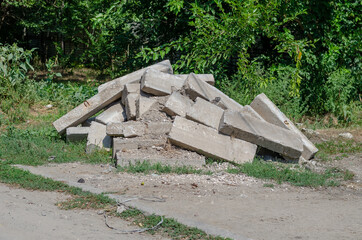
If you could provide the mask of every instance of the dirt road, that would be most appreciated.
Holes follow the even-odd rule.
[[[116,240],[123,239],[164,239],[157,236],[153,236],[146,233],[127,235],[118,234],[105,226],[103,215],[98,215],[96,211],[88,210],[71,210],[67,211],[59,209],[56,205],[57,202],[65,200],[68,196],[64,194],[53,192],[49,192],[29,191],[15,188],[0,184],[0,240],[37,240],[56,239],[67,240],[112,239]],[[131,230],[135,226],[129,226],[129,223],[115,218],[109,218],[109,223],[118,228],[126,230]]]
[[[205,175],[157,175],[129,174],[110,171],[99,165],[84,165],[76,163],[33,167],[24,167],[32,172],[58,180],[96,192],[112,192],[112,196],[121,200],[133,198],[129,203],[138,208],[151,212],[172,217],[185,224],[198,227],[212,234],[219,234],[237,239],[359,239],[362,235],[362,188],[355,185],[330,188],[322,188],[316,189],[290,186],[289,184],[275,185],[275,188],[263,187],[266,182],[242,175],[234,175],[222,172],[211,176]],[[140,199],[150,197],[164,198],[166,202],[151,202]],[[77,183],[78,178],[83,178],[85,183]]]

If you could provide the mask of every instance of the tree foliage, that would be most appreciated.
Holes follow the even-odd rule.
[[[288,111],[295,118],[306,112],[313,115],[331,112],[346,121],[352,121],[353,111],[360,110],[361,78],[362,6],[359,0],[302,1],[288,0],[165,0],[151,1],[131,0],[126,1],[106,0],[37,0],[6,0],[1,3],[0,36],[1,41],[10,43],[15,42],[25,47],[31,40],[28,36],[39,36],[58,35],[56,44],[59,60],[65,66],[83,65],[98,69],[115,76],[131,71],[152,62],[158,61],[166,58],[171,59],[176,72],[214,73],[217,86],[242,104],[248,104],[259,92],[265,92],[280,106]],[[63,41],[72,41],[73,51],[69,53],[64,50]],[[83,52],[76,51],[82,46]]]

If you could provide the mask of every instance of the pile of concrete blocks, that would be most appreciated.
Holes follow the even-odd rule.
[[[53,124],[60,134],[66,133],[67,141],[76,141],[87,139],[86,152],[90,153],[96,149],[112,149],[113,156],[121,166],[139,160],[148,160],[167,164],[188,165],[200,166],[205,162],[205,157],[211,157],[237,163],[251,162],[257,152],[266,152],[279,155],[288,160],[311,159],[318,150],[276,106],[265,94],[258,95],[250,105],[242,106],[219,90],[214,87],[214,78],[212,74],[174,74],[170,62],[166,60],[113,80],[99,86],[98,93],[57,120]]]

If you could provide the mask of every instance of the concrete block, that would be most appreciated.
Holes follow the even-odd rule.
[[[142,77],[141,82],[141,90],[147,93],[158,96],[164,96],[169,95],[173,92],[172,91],[181,89],[184,84],[185,80],[181,78],[171,74],[163,73],[159,71],[152,69],[148,69]]]
[[[146,148],[154,146],[161,146],[166,144],[166,141],[162,139],[152,139],[132,138],[114,138],[113,141],[113,146],[112,155],[114,159],[115,157],[117,152],[131,150],[141,148]]]
[[[291,120],[287,118],[273,102],[263,93],[255,98],[251,104],[251,107],[266,121],[273,124],[283,128],[288,129],[293,132],[297,134],[303,143],[303,150],[302,157],[307,160],[311,159],[318,151],[318,150],[310,140],[295,126]]]
[[[250,116],[254,117],[263,121],[266,121],[249,105],[245,105],[241,111],[239,112],[249,114]]]
[[[147,123],[147,134],[155,136],[163,135],[167,135],[171,130],[172,126],[172,122],[149,122],[151,123]]]
[[[128,121],[126,122],[116,122],[118,123],[113,122],[107,125],[106,128],[106,133],[108,136],[121,137],[131,138],[132,137],[142,136],[146,134],[146,129],[147,127],[145,123],[134,121]]]
[[[121,122],[126,121],[127,117],[125,108],[123,106],[120,101],[117,101],[113,103],[99,115],[94,119],[98,122],[106,125],[112,122]]]
[[[129,83],[131,84],[126,84],[124,87],[122,94],[122,96],[121,100],[123,105],[125,105],[125,101],[127,96],[129,95],[127,94],[133,93],[140,94],[140,83]]]
[[[193,101],[186,96],[182,95],[178,92],[173,92],[166,102],[164,107],[162,111],[166,112],[168,115],[173,116],[179,115],[180,116],[185,117],[186,115],[187,110],[192,106],[193,102]]]
[[[127,120],[134,120],[136,119],[137,111],[137,102],[140,96],[140,95],[135,93],[132,93],[128,94],[125,101],[125,105]]]
[[[124,129],[123,130],[123,136],[126,138],[131,138],[145,135],[146,133],[146,126],[144,123],[140,122],[132,121],[128,121],[123,124]]]
[[[126,85],[127,83],[131,83],[140,82],[141,78],[145,71],[151,68],[165,73],[173,74],[173,70],[169,60],[165,60],[165,61],[160,62],[142,69],[136,71],[121,77],[115,79],[111,81],[107,82],[103,84],[98,87],[98,92],[100,92],[107,88],[112,84],[116,82],[117,82],[121,85]]]
[[[203,99],[198,97],[196,100],[195,104],[188,110],[186,114],[186,118],[197,122],[213,128],[218,130],[219,124],[224,111],[223,109]]]
[[[171,143],[182,148],[194,151],[209,157],[219,158],[238,163],[248,162],[252,161],[255,155],[257,147],[256,145],[236,138],[232,138],[228,136],[218,133],[218,131],[214,129],[177,116],[174,121],[173,126],[169,135],[169,139]]]
[[[72,142],[81,141],[85,139],[87,139],[88,134],[90,129],[90,127],[68,127],[66,131],[66,138],[67,142]]]
[[[209,84],[213,86],[214,86],[215,80],[213,74],[195,74],[200,80],[204,81]],[[189,75],[190,74],[175,74],[175,76],[177,76],[185,80],[186,80]]]
[[[243,107],[243,106],[238,103],[216,88],[199,79],[195,74],[191,73],[187,79],[185,83],[184,88],[186,92],[192,100],[194,100],[198,97],[200,97],[206,100],[213,102],[221,102],[224,107],[220,106],[220,107],[225,108],[236,111],[241,111]]]
[[[250,142],[293,159],[297,159],[301,156],[303,149],[303,144],[299,136],[292,131],[288,130],[250,116],[250,115],[228,110],[225,110],[220,123],[219,131],[225,134]]]
[[[64,133],[68,127],[76,126],[95,114],[107,106],[121,97],[121,93],[123,88],[119,82],[115,82],[109,86],[106,90],[99,93],[87,100],[54,122],[53,121],[53,125],[59,133]]]
[[[154,105],[157,101],[157,99],[143,96],[140,96],[136,103],[136,118],[138,119]]]
[[[94,121],[91,125],[89,131],[88,137],[87,140],[86,152],[89,153],[93,152],[94,150],[104,148],[108,150],[111,147],[112,141],[111,137],[106,135],[106,125]]]

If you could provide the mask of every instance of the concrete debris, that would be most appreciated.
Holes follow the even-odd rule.
[[[88,134],[90,129],[90,127],[70,127],[66,129],[66,138],[67,142],[72,142],[81,141],[85,139],[87,139]]]
[[[173,92],[165,104],[163,111],[167,113],[168,115],[172,116],[176,116],[176,115],[184,117],[186,116],[186,111],[190,108],[193,103],[193,101],[186,96],[181,95],[179,92]]]
[[[352,139],[353,137],[353,135],[351,133],[347,132],[343,133],[340,133],[339,136],[347,139]]]
[[[90,153],[97,149],[112,149],[113,158],[117,160],[118,164],[123,166],[146,160],[154,164],[158,162],[169,165],[188,165],[200,167],[205,163],[205,156],[237,163],[251,162],[257,154],[261,154],[292,159],[304,159],[309,160],[318,151],[315,147],[273,103],[263,94],[258,95],[250,105],[242,106],[213,86],[215,81],[213,74],[184,74],[174,75],[170,62],[167,60],[142,69],[101,85],[97,94],[55,121],[53,125],[60,134],[66,132],[67,141],[78,141],[87,138],[86,152]]]
[[[227,110],[224,113],[220,122],[219,131],[224,134],[238,138],[255,144],[294,159],[298,159],[301,155],[303,150],[303,144],[298,135],[291,131],[253,117],[248,114]]]
[[[297,134],[300,139],[302,140],[303,144],[303,150],[302,157],[307,160],[311,159],[319,151],[312,142],[296,127],[290,119],[289,120],[281,110],[263,93],[257,96],[250,105],[264,120],[270,123],[275,125],[286,129],[292,131]]]
[[[211,127],[215,129],[218,129],[221,117],[222,117],[224,110],[221,108],[203,99],[198,97],[196,100],[195,104],[188,110],[186,114],[186,118],[205,125]]]
[[[90,126],[88,135],[87,140],[86,153],[91,153],[97,149],[101,149],[103,148],[107,150],[110,150],[112,141],[111,137],[106,134],[106,125],[93,121]]]

